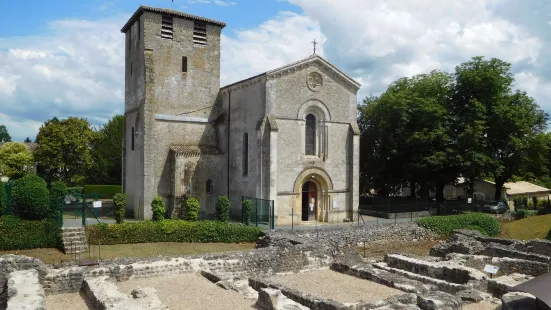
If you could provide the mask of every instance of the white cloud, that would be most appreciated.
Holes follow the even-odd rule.
[[[26,119],[16,119],[12,118],[8,115],[0,112],[0,124],[6,126],[13,141],[18,141],[22,142],[24,138],[29,137],[33,138],[36,134],[44,122],[40,122]]]
[[[497,57],[512,63],[517,87],[527,91],[546,111],[551,111],[551,34],[548,15],[539,13],[551,11],[551,5],[519,0],[421,0],[412,2],[404,0],[286,0],[303,8],[304,13],[279,12],[276,17],[253,28],[222,32],[221,84],[225,85],[312,55],[312,39],[321,42],[317,52],[362,84],[358,100],[370,93],[378,94],[398,78],[438,69],[452,72],[455,66],[475,56]],[[98,21],[66,20],[52,22],[49,26],[49,37],[0,38],[0,101],[2,105],[0,123],[6,122],[12,136],[24,138],[40,123],[54,116],[62,117],[72,115],[86,117],[92,122],[101,123],[115,113],[122,113],[124,104],[124,42],[119,30],[129,16],[116,16],[111,19]],[[208,3],[221,5],[233,3],[228,0],[188,0],[192,4]]]

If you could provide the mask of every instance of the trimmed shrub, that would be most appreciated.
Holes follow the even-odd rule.
[[[516,210],[512,213],[516,220],[520,219],[529,218],[527,217],[533,216],[538,214],[539,213],[535,210],[519,209],[520,210]]]
[[[75,186],[77,187],[68,187],[67,189],[67,193],[68,195],[72,195],[79,194],[79,195],[83,193],[83,187]]]
[[[216,207],[217,219],[222,222],[228,222],[229,220],[230,205],[230,201],[228,197],[226,196],[219,196],[217,200]]]
[[[125,214],[125,210],[127,199],[125,194],[121,193],[116,193],[113,198],[113,202],[115,207],[114,213],[114,217],[116,221],[117,225],[123,222]]]
[[[121,224],[104,224],[90,225],[86,227],[87,234],[91,244],[98,244],[99,241],[103,245],[141,243],[164,242],[192,242],[197,243],[220,242],[225,243],[256,242],[263,234],[262,228],[250,227],[239,224],[224,223],[217,221],[201,221],[193,222],[181,220],[165,220],[163,221],[126,222]]]
[[[495,218],[487,214],[479,213],[472,213],[470,214],[466,214],[446,216],[433,216],[417,219],[417,223],[422,227],[426,228],[442,236],[449,236],[457,229],[466,229],[476,227],[478,231],[482,232],[489,236],[497,236],[501,231],[499,223]]]
[[[0,250],[17,250],[39,248],[57,248],[61,247],[61,232],[57,221],[50,219],[46,219],[35,221],[31,221],[23,220],[18,217],[10,215],[7,215],[0,217]]]
[[[253,206],[253,202],[250,200],[245,200],[242,202],[242,206],[243,220],[244,224],[248,226],[250,225],[250,219],[252,211]]]
[[[53,214],[52,209],[50,207],[50,198],[46,183],[43,179],[36,175],[31,174],[16,180],[13,184],[12,194],[15,214],[20,216],[22,219],[33,220],[38,220],[43,219]]]
[[[200,205],[199,201],[195,198],[188,198],[184,203],[184,219],[190,221],[197,221],[199,216]]]
[[[100,198],[105,199],[109,199],[113,198],[115,194],[120,193],[122,193],[122,187],[119,185],[85,185],[83,189],[83,193],[86,194],[98,194]]]
[[[3,213],[7,208],[8,200],[7,196],[6,185],[4,182],[0,181],[0,215],[4,214]]]
[[[67,192],[67,188],[66,184],[62,181],[56,181],[51,184],[50,192],[49,190],[50,198],[50,206],[52,210],[56,210],[58,201],[58,199],[65,196]]]
[[[166,211],[165,203],[164,202],[160,196],[156,196],[153,200],[151,204],[151,207],[153,215],[152,217],[153,221],[161,221],[164,219]]]

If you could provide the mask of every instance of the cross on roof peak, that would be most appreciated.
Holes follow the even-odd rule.
[[[313,52],[313,54],[316,54],[316,45],[320,43],[316,42],[315,38],[313,42],[310,43],[312,43],[314,47]]]

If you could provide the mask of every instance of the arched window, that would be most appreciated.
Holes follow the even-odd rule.
[[[316,150],[316,117],[312,114],[308,114],[306,117],[305,140],[305,154],[308,155],[316,155],[315,148]]]
[[[134,141],[135,131],[134,127],[132,127],[131,138],[131,150],[134,150],[134,145],[135,145]]]
[[[248,173],[248,133],[244,133],[243,136],[243,145],[242,164],[243,174],[245,177]]]
[[[206,192],[207,194],[211,194],[213,189],[213,181],[211,180],[207,180],[206,185]]]

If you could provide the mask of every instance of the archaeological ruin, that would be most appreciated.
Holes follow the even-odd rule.
[[[398,240],[415,242],[420,240],[437,239],[434,234],[412,223],[399,224],[304,231],[270,231],[258,242],[255,249],[247,251],[172,257],[129,258],[104,260],[95,266],[80,266],[74,262],[61,265],[47,265],[37,259],[15,255],[0,256],[0,309],[241,309],[470,309],[536,309],[536,297],[524,292],[516,292],[514,286],[549,272],[551,261],[551,242],[542,240],[521,241],[486,237],[475,231],[461,230],[434,246],[424,258],[404,253],[386,254],[382,260],[360,255],[357,249],[359,245],[378,241],[393,242]],[[492,265],[499,268],[495,275],[484,271],[486,265]]]

